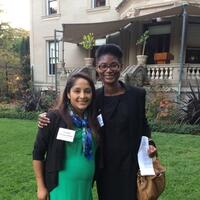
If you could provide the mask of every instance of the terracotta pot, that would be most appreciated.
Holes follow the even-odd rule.
[[[156,64],[164,64],[169,63],[171,62],[169,61],[174,59],[174,57],[171,53],[167,52],[162,52],[160,53],[155,53],[154,56],[154,60]]]

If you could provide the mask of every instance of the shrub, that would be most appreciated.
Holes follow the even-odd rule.
[[[21,107],[20,105],[21,110],[30,112],[31,111],[35,111],[39,110],[39,103],[40,97],[39,93],[34,93],[30,91],[32,90],[26,90],[26,91],[23,96],[22,98],[22,102]]]
[[[155,120],[160,122],[164,121],[169,122],[174,122],[175,117],[176,118],[175,114],[177,113],[177,106],[173,100],[171,96],[170,98],[169,88],[168,88],[163,85],[157,85],[151,84],[151,86],[148,92],[147,101],[147,117],[151,122],[151,120]]]
[[[51,106],[52,108],[53,103],[56,98],[56,94],[55,91],[50,90],[42,92],[32,92],[29,90],[28,89],[24,95],[23,94],[22,102],[20,108],[23,111],[29,111],[27,112],[34,111],[47,111]]]
[[[18,111],[15,109],[11,109],[9,110],[0,110],[0,118],[4,118],[19,119],[37,120],[38,118],[39,112],[30,112]]]
[[[187,134],[200,135],[200,125],[196,125],[182,124],[174,124],[162,123],[154,121],[150,121],[149,124],[153,132],[159,132],[172,133],[183,134]]]
[[[180,106],[180,113],[179,111],[177,117],[180,122],[181,123],[198,124],[200,124],[200,84],[196,78],[196,81],[197,93],[194,92],[194,88],[192,86],[190,82],[189,81],[190,92],[186,94],[186,97],[182,99],[178,102]]]
[[[54,103],[56,98],[56,92],[52,90],[47,90],[49,91],[42,92],[40,98],[40,107],[41,111],[46,111],[53,106]]]
[[[1,97],[0,98],[0,102],[5,103],[6,103],[6,104],[11,102],[11,98],[8,96],[3,96]]]

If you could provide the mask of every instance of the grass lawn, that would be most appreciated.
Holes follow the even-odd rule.
[[[32,148],[37,128],[35,121],[20,120],[0,119],[0,200],[36,200],[36,191],[35,182],[32,169]],[[165,191],[160,198],[160,200],[200,200],[200,156],[199,158],[200,150],[200,136],[184,135],[170,134],[154,133],[153,138],[157,145],[158,151],[162,162],[167,168],[167,186]],[[94,190],[94,200],[97,200],[96,193]]]

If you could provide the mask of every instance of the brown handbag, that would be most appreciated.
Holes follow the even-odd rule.
[[[137,199],[140,200],[157,200],[158,198],[164,190],[165,188],[165,171],[166,171],[165,167],[161,165],[159,160],[157,157],[153,162],[153,166],[155,171],[155,175],[145,176],[141,176],[140,172],[138,172],[137,177]]]

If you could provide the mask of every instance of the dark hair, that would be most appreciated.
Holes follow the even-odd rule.
[[[97,62],[101,56],[108,54],[115,56],[119,61],[121,64],[123,55],[121,48],[118,45],[114,44],[107,44],[100,46],[97,50],[95,55]]]
[[[93,132],[97,133],[97,124],[95,108],[94,104],[96,95],[95,91],[95,87],[93,82],[92,80],[87,74],[83,73],[79,72],[81,73],[76,73],[69,76],[65,87],[63,92],[58,103],[53,109],[54,110],[58,111],[63,119],[66,123],[68,128],[72,128],[72,123],[70,115],[69,116],[68,106],[70,102],[70,101],[67,95],[70,91],[71,89],[74,85],[77,80],[81,78],[87,80],[92,90],[92,99],[90,104],[87,109],[88,113],[88,119],[90,128],[92,128]]]

